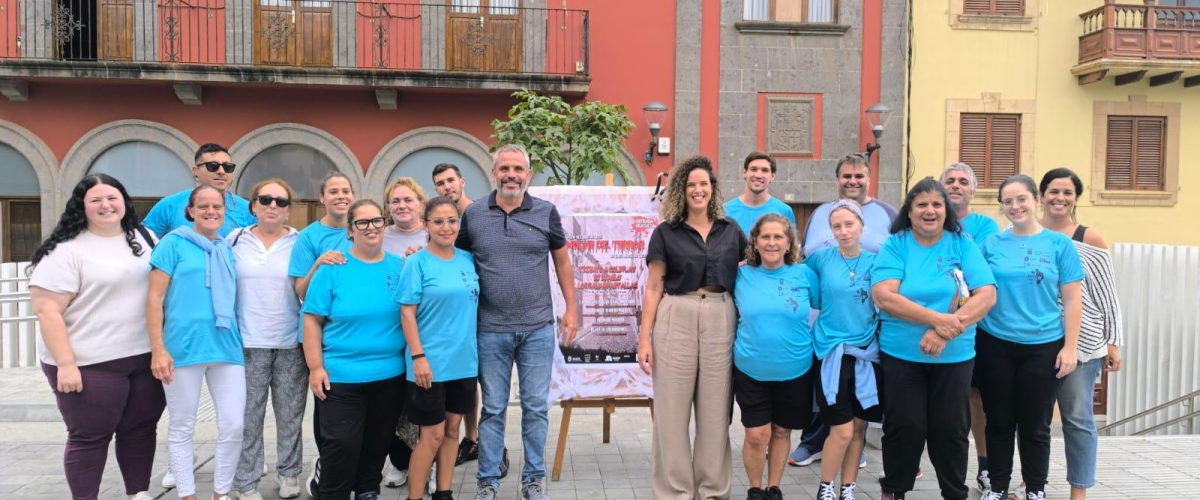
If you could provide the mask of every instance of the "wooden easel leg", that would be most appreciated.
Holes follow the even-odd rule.
[[[563,410],[562,417],[554,462],[551,475],[552,481],[558,481],[560,477],[565,449],[567,443],[570,421],[573,407],[566,401],[562,401]]]
[[[603,429],[602,442],[607,445],[610,441],[611,415],[615,412],[614,399],[606,399],[603,409]]]

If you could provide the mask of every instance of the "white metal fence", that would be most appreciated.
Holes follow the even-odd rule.
[[[1119,298],[1122,308],[1126,346],[1122,349],[1124,366],[1121,372],[1110,373],[1109,386],[1108,416],[1110,421],[1120,420],[1200,389],[1200,247],[1171,246],[1148,244],[1118,244],[1112,249]],[[1130,434],[1191,412],[1197,401],[1188,400],[1115,429],[1114,434]],[[1200,419],[1192,419],[1158,430],[1153,434],[1200,434]]]
[[[28,294],[27,286],[28,280],[25,273],[28,262],[16,263],[0,263],[0,368],[32,366],[37,365],[35,341],[38,331],[37,321],[33,314]]]

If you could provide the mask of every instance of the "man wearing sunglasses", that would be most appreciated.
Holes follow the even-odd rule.
[[[208,143],[199,147],[195,154],[192,172],[198,186],[209,185],[223,193],[225,198],[225,220],[218,234],[223,237],[237,228],[249,226],[256,222],[256,218],[251,214],[249,201],[227,190],[237,165],[233,163],[230,155],[224,146],[212,143]],[[161,199],[144,218],[143,224],[160,238],[178,227],[192,224],[185,219],[184,213],[192,187]]]

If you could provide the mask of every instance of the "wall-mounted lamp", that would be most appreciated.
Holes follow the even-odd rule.
[[[644,159],[647,165],[652,165],[659,141],[659,135],[665,121],[668,110],[667,106],[657,101],[653,101],[643,106],[643,112],[651,138],[650,145],[644,156]]]
[[[866,117],[874,138],[874,143],[868,143],[865,147],[865,151],[868,162],[875,151],[881,148],[880,140],[889,119],[891,111],[889,107],[881,103],[875,103],[865,110]]]

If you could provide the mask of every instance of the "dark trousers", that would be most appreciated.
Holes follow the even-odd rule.
[[[398,437],[393,435],[390,445],[388,455],[392,466],[396,469],[402,471],[407,471],[413,450],[402,440]]]
[[[929,455],[936,472],[942,497],[948,499],[967,499],[966,479],[970,422],[969,401],[970,383],[974,360],[957,363],[921,363],[911,362],[881,354],[884,393],[883,404],[883,457],[885,477],[880,481],[884,492],[903,493],[912,490],[924,447],[928,445]]]
[[[814,411],[811,421],[804,429],[802,433],[799,445],[804,447],[811,453],[822,452],[825,440],[829,437],[830,427],[821,421],[821,416],[819,411]],[[822,389],[818,383],[815,390],[819,391]]]
[[[1021,474],[1028,492],[1044,491],[1048,474],[1050,450],[1050,429],[1054,406],[1061,380],[1057,378],[1055,366],[1057,355],[1064,345],[1063,338],[1046,344],[1028,345],[1006,341],[979,330],[977,337],[978,384],[987,418],[986,435],[988,454],[988,469],[993,491],[1006,491],[1010,486],[1013,464],[1014,433],[1018,441],[1022,469]]]
[[[150,372],[150,353],[138,355],[80,367],[83,387],[82,392],[68,393],[53,392],[68,431],[68,437],[64,454],[64,466],[67,483],[74,499],[97,500],[108,453],[109,442],[116,436],[116,457],[123,479],[126,493],[130,495],[149,490],[150,479],[156,444],[156,427],[166,405],[162,385]],[[42,368],[52,389],[57,385],[58,367],[42,363]]]
[[[403,375],[388,379],[364,383],[331,383],[325,400],[318,400],[317,405],[320,409],[320,426],[324,439],[321,461],[320,499],[325,500],[349,500],[352,493],[380,492],[381,472],[402,408],[404,380]]]

